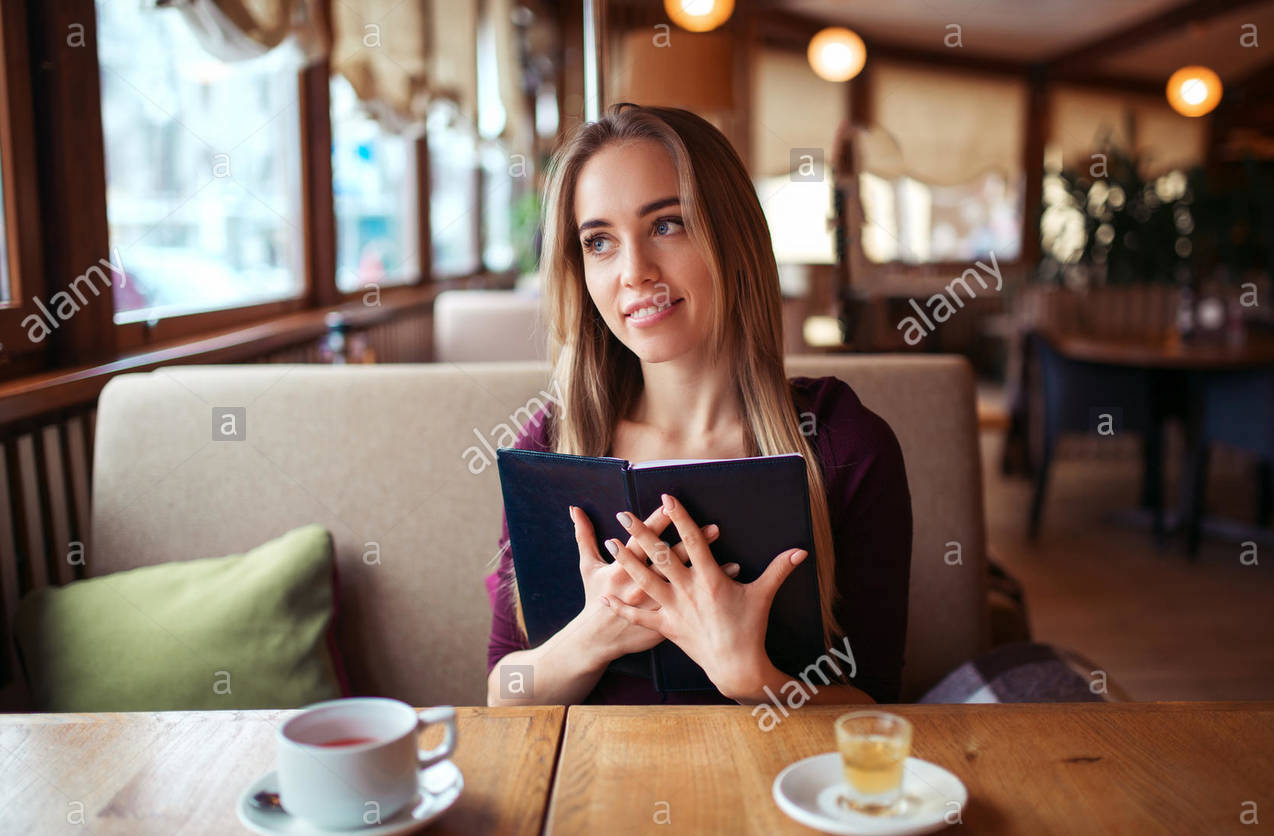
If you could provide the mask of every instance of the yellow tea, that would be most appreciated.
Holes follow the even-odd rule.
[[[844,803],[849,809],[874,815],[890,815],[900,809],[905,762],[910,752],[912,737],[912,725],[902,717],[877,710],[866,710],[842,715],[835,721],[835,732],[845,780]]]
[[[866,736],[844,742],[840,747],[845,778],[850,787],[859,793],[872,796],[888,792],[899,787],[902,781],[903,769],[909,748],[903,741],[879,736]]]

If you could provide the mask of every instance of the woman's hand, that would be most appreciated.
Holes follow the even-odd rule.
[[[621,617],[603,601],[611,598],[637,609],[647,610],[658,606],[618,563],[605,563],[598,552],[594,529],[586,513],[574,505],[570,507],[580,559],[580,571],[585,591],[585,607],[575,621],[583,621],[584,631],[598,663],[603,665],[620,656],[649,649],[663,640],[664,635]],[[681,571],[688,573],[693,571],[685,565],[689,557],[683,543],[671,548],[658,537],[671,521],[662,508],[658,508],[642,525],[642,530],[650,536],[645,547],[632,537],[626,547],[633,560],[645,566],[647,554],[654,555],[652,562],[661,572],[674,562]],[[714,542],[719,536],[717,525],[710,525],[701,530],[695,529],[703,543]],[[737,575],[739,568],[735,563],[719,569],[714,562],[712,569],[719,574]]]
[[[599,557],[593,526],[584,511],[573,506],[570,511],[580,556],[580,570],[585,588],[585,604],[580,613],[561,629],[538,646],[508,653],[488,674],[488,705],[571,704],[585,701],[612,660],[624,654],[648,649],[664,639],[658,632],[630,623],[604,604],[603,599],[613,597],[637,608],[656,606],[618,564],[607,564]],[[674,563],[684,572],[693,571],[685,566],[688,555],[683,545],[670,548],[660,540],[658,546],[650,546],[658,566]],[[526,677],[523,669],[521,681],[533,683],[527,692],[507,693],[503,672],[506,666],[531,667],[531,677]],[[663,531],[671,521],[660,508],[647,519],[643,529],[656,534]],[[633,539],[628,542],[629,553],[644,563],[645,549]],[[712,542],[720,535],[716,525],[711,525],[699,532],[704,542]],[[737,563],[723,567],[730,576],[738,573]]]
[[[677,528],[691,567],[684,566],[681,560],[665,560],[662,575],[656,574],[633,549],[613,539],[605,544],[616,555],[616,563],[658,607],[637,606],[630,600],[604,592],[607,603],[617,615],[634,625],[672,640],[703,669],[721,693],[730,698],[749,698],[762,682],[772,680],[776,671],[765,650],[765,638],[772,601],[780,586],[808,553],[794,548],[778,555],[759,578],[748,584],[737,583],[718,567],[708,547],[708,541],[681,504],[665,493],[663,510]],[[631,514],[620,514],[619,519],[645,554],[658,553],[662,542],[651,528]]]

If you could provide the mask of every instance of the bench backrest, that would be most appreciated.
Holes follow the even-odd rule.
[[[354,691],[392,696],[416,704],[484,704],[489,607],[483,580],[496,556],[502,506],[493,452],[545,397],[549,367],[543,363],[437,364],[367,366],[259,365],[171,367],[113,378],[99,399],[93,480],[93,524],[86,569],[95,576],[145,565],[245,551],[302,524],[320,522],[332,532],[338,555],[342,617],[341,642]],[[986,646],[984,531],[973,380],[967,362],[951,357],[805,356],[789,358],[790,375],[839,376],[893,427],[902,445],[912,493],[915,528],[904,699],[911,699]],[[246,439],[213,441],[213,410],[222,407],[245,408]]]

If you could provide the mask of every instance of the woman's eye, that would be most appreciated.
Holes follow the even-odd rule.
[[[679,219],[671,218],[660,219],[655,222],[655,230],[658,235],[667,235],[679,231],[683,228],[683,224]]]
[[[590,237],[584,241],[584,249],[589,252],[595,254],[599,254],[606,251],[607,239],[600,237]]]

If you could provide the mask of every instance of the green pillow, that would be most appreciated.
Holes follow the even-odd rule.
[[[41,711],[72,712],[287,708],[342,696],[342,675],[334,644],[335,578],[331,535],[318,524],[296,529],[244,554],[149,566],[33,591],[18,605],[14,633],[36,707]]]

